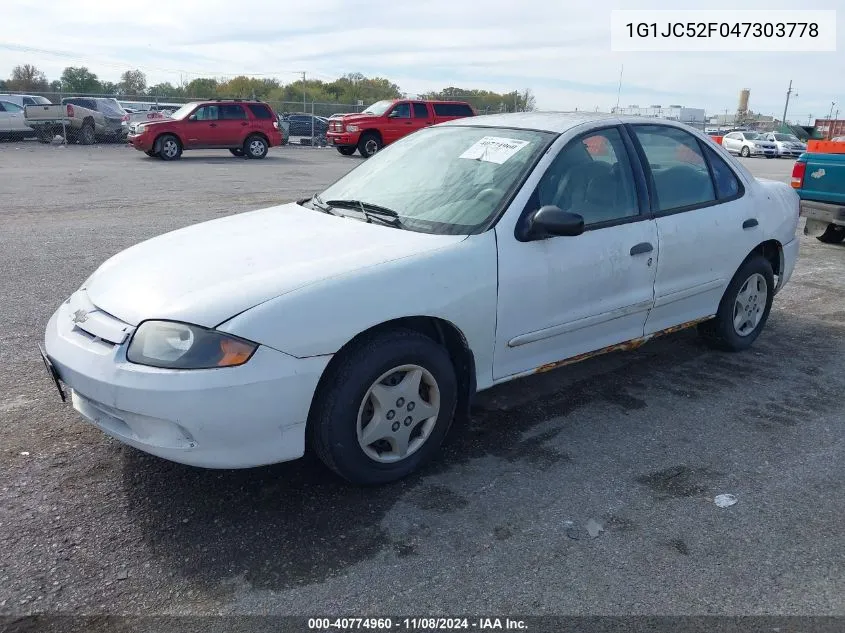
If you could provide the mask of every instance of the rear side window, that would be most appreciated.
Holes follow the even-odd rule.
[[[667,126],[649,125],[633,125],[633,130],[642,147],[651,171],[659,204],[659,210],[665,212],[687,207],[711,203],[716,200],[713,184],[707,165],[696,138],[683,130]]]
[[[433,105],[436,116],[451,116],[458,117],[473,116],[473,111],[469,105],[460,103],[437,103]]]
[[[7,111],[5,106],[4,102],[0,102],[0,112],[3,112]]]
[[[23,97],[23,101],[24,105],[36,105],[36,104],[35,100],[30,97]]]
[[[219,106],[219,118],[223,120],[230,120],[247,119],[247,116],[242,106],[235,104],[227,104]]]
[[[3,106],[5,107],[5,111],[13,113],[20,112],[24,109],[23,108],[14,103],[6,102],[0,102],[0,111],[3,111]]]
[[[426,104],[422,103],[415,102],[413,105],[413,114],[414,118],[428,118],[429,114]]]
[[[265,120],[270,120],[275,118],[272,112],[268,106],[263,104],[249,104],[248,107],[256,119]]]
[[[709,147],[705,146],[705,150],[709,161],[716,187],[717,196],[719,200],[732,199],[739,196],[742,190],[739,180],[731,169],[727,164],[714,150]]]

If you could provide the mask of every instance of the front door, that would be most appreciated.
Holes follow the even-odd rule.
[[[186,131],[185,145],[186,149],[191,149],[212,147],[216,146],[219,136],[217,131],[219,115],[219,105],[205,105],[198,108],[188,119],[188,123]]]
[[[413,125],[411,114],[411,105],[407,102],[400,102],[395,105],[387,115],[385,123],[382,130],[382,137],[385,145],[389,144],[410,133]]]
[[[499,262],[499,296],[493,379],[500,379],[643,336],[645,322],[653,301],[653,289],[658,253],[657,228],[650,216],[643,183],[638,186],[630,153],[632,146],[618,127],[607,127],[586,133],[568,142],[549,166],[527,204],[524,214],[549,204],[583,216],[586,231],[579,236],[520,241],[512,232],[497,226]]]

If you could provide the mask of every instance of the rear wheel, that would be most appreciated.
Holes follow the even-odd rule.
[[[727,351],[741,351],[751,346],[764,327],[769,315],[774,294],[774,277],[771,265],[763,256],[755,253],[742,264],[728,286],[721,301],[715,318],[699,325],[699,331],[706,341],[713,346]]]
[[[454,415],[458,389],[455,371],[447,351],[430,338],[412,330],[399,329],[371,336],[345,350],[329,370],[316,394],[308,422],[309,442],[323,462],[342,477],[357,484],[382,484],[404,477],[420,467],[435,455],[447,432]]]
[[[380,136],[372,132],[369,132],[362,135],[357,146],[359,153],[365,158],[369,158],[382,148],[382,142]]]
[[[182,154],[182,147],[177,137],[173,135],[169,134],[162,136],[158,143],[158,154],[161,159],[167,161],[177,160]]]
[[[89,121],[83,122],[83,124],[77,135],[80,144],[85,145],[90,145],[95,143],[95,135],[94,124]]]
[[[230,148],[229,150],[231,154],[237,157],[242,157],[246,154],[244,154],[244,150],[241,148]]]
[[[845,238],[845,226],[840,226],[832,224],[829,224],[823,234],[817,237],[818,240],[825,243],[841,243]]]
[[[38,142],[43,143],[49,143],[52,141],[53,137],[52,131],[46,128],[40,128],[36,130],[36,135]]]
[[[335,149],[341,154],[345,156],[349,156],[353,154],[356,150],[356,146],[339,146]]]
[[[269,148],[266,140],[262,137],[258,135],[252,135],[246,139],[242,150],[249,159],[263,159],[267,155]]]

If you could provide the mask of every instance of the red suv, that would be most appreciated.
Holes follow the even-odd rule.
[[[164,160],[174,160],[179,158],[184,150],[197,149],[228,149],[235,156],[261,159],[265,157],[270,147],[282,145],[282,139],[277,116],[268,104],[256,101],[238,100],[214,100],[186,104],[173,113],[170,118],[133,124],[127,141],[137,149],[152,157],[159,157]]]
[[[328,143],[334,145],[342,155],[352,155],[356,149],[367,159],[383,147],[421,128],[445,121],[475,115],[473,108],[465,102],[447,101],[401,100],[383,100],[375,103],[359,114],[351,114],[330,118],[327,136]]]

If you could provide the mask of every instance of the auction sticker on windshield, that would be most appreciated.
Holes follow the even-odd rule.
[[[524,147],[528,145],[529,141],[491,136],[485,136],[475,143],[460,156],[460,158],[485,161],[498,164],[502,164]]]

